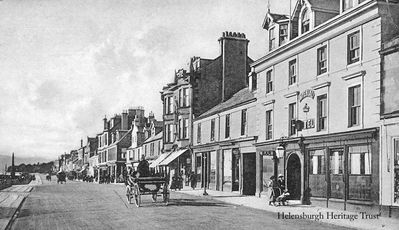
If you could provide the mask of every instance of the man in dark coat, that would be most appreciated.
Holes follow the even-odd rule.
[[[141,158],[141,160],[138,165],[137,169],[140,174],[141,177],[146,177],[150,176],[149,163],[145,158],[145,155],[142,155]]]

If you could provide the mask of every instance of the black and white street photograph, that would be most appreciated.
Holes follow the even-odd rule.
[[[32,230],[129,229],[140,230],[177,229],[236,230],[259,229],[281,230],[298,229],[335,229],[396,230],[399,225],[399,0],[0,0],[0,230]]]

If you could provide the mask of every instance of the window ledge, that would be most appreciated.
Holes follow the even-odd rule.
[[[317,74],[316,78],[320,78],[324,77],[329,76],[329,71],[327,71],[327,72],[319,74]]]
[[[298,87],[299,86],[298,82],[296,82],[288,85],[288,89],[295,87]]]
[[[363,63],[359,60],[357,61],[349,64],[348,63],[346,67],[347,69],[350,68],[357,66],[361,66],[362,64]]]

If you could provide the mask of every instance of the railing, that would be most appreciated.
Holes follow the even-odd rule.
[[[7,188],[13,185],[28,184],[33,180],[34,176],[29,176],[27,177],[20,177],[13,179],[9,178],[11,177],[4,178],[0,178],[0,190]]]

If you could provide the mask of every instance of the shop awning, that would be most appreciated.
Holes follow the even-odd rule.
[[[87,165],[85,165],[87,164],[83,165],[81,170],[78,171],[81,173],[87,169]]]
[[[163,161],[159,163],[160,166],[164,166],[168,165],[174,160],[187,151],[189,150],[187,149],[183,149],[181,150],[175,151],[168,155]]]
[[[154,168],[159,165],[159,163],[163,161],[169,154],[170,153],[164,153],[162,154],[156,159],[151,163],[149,167]]]

